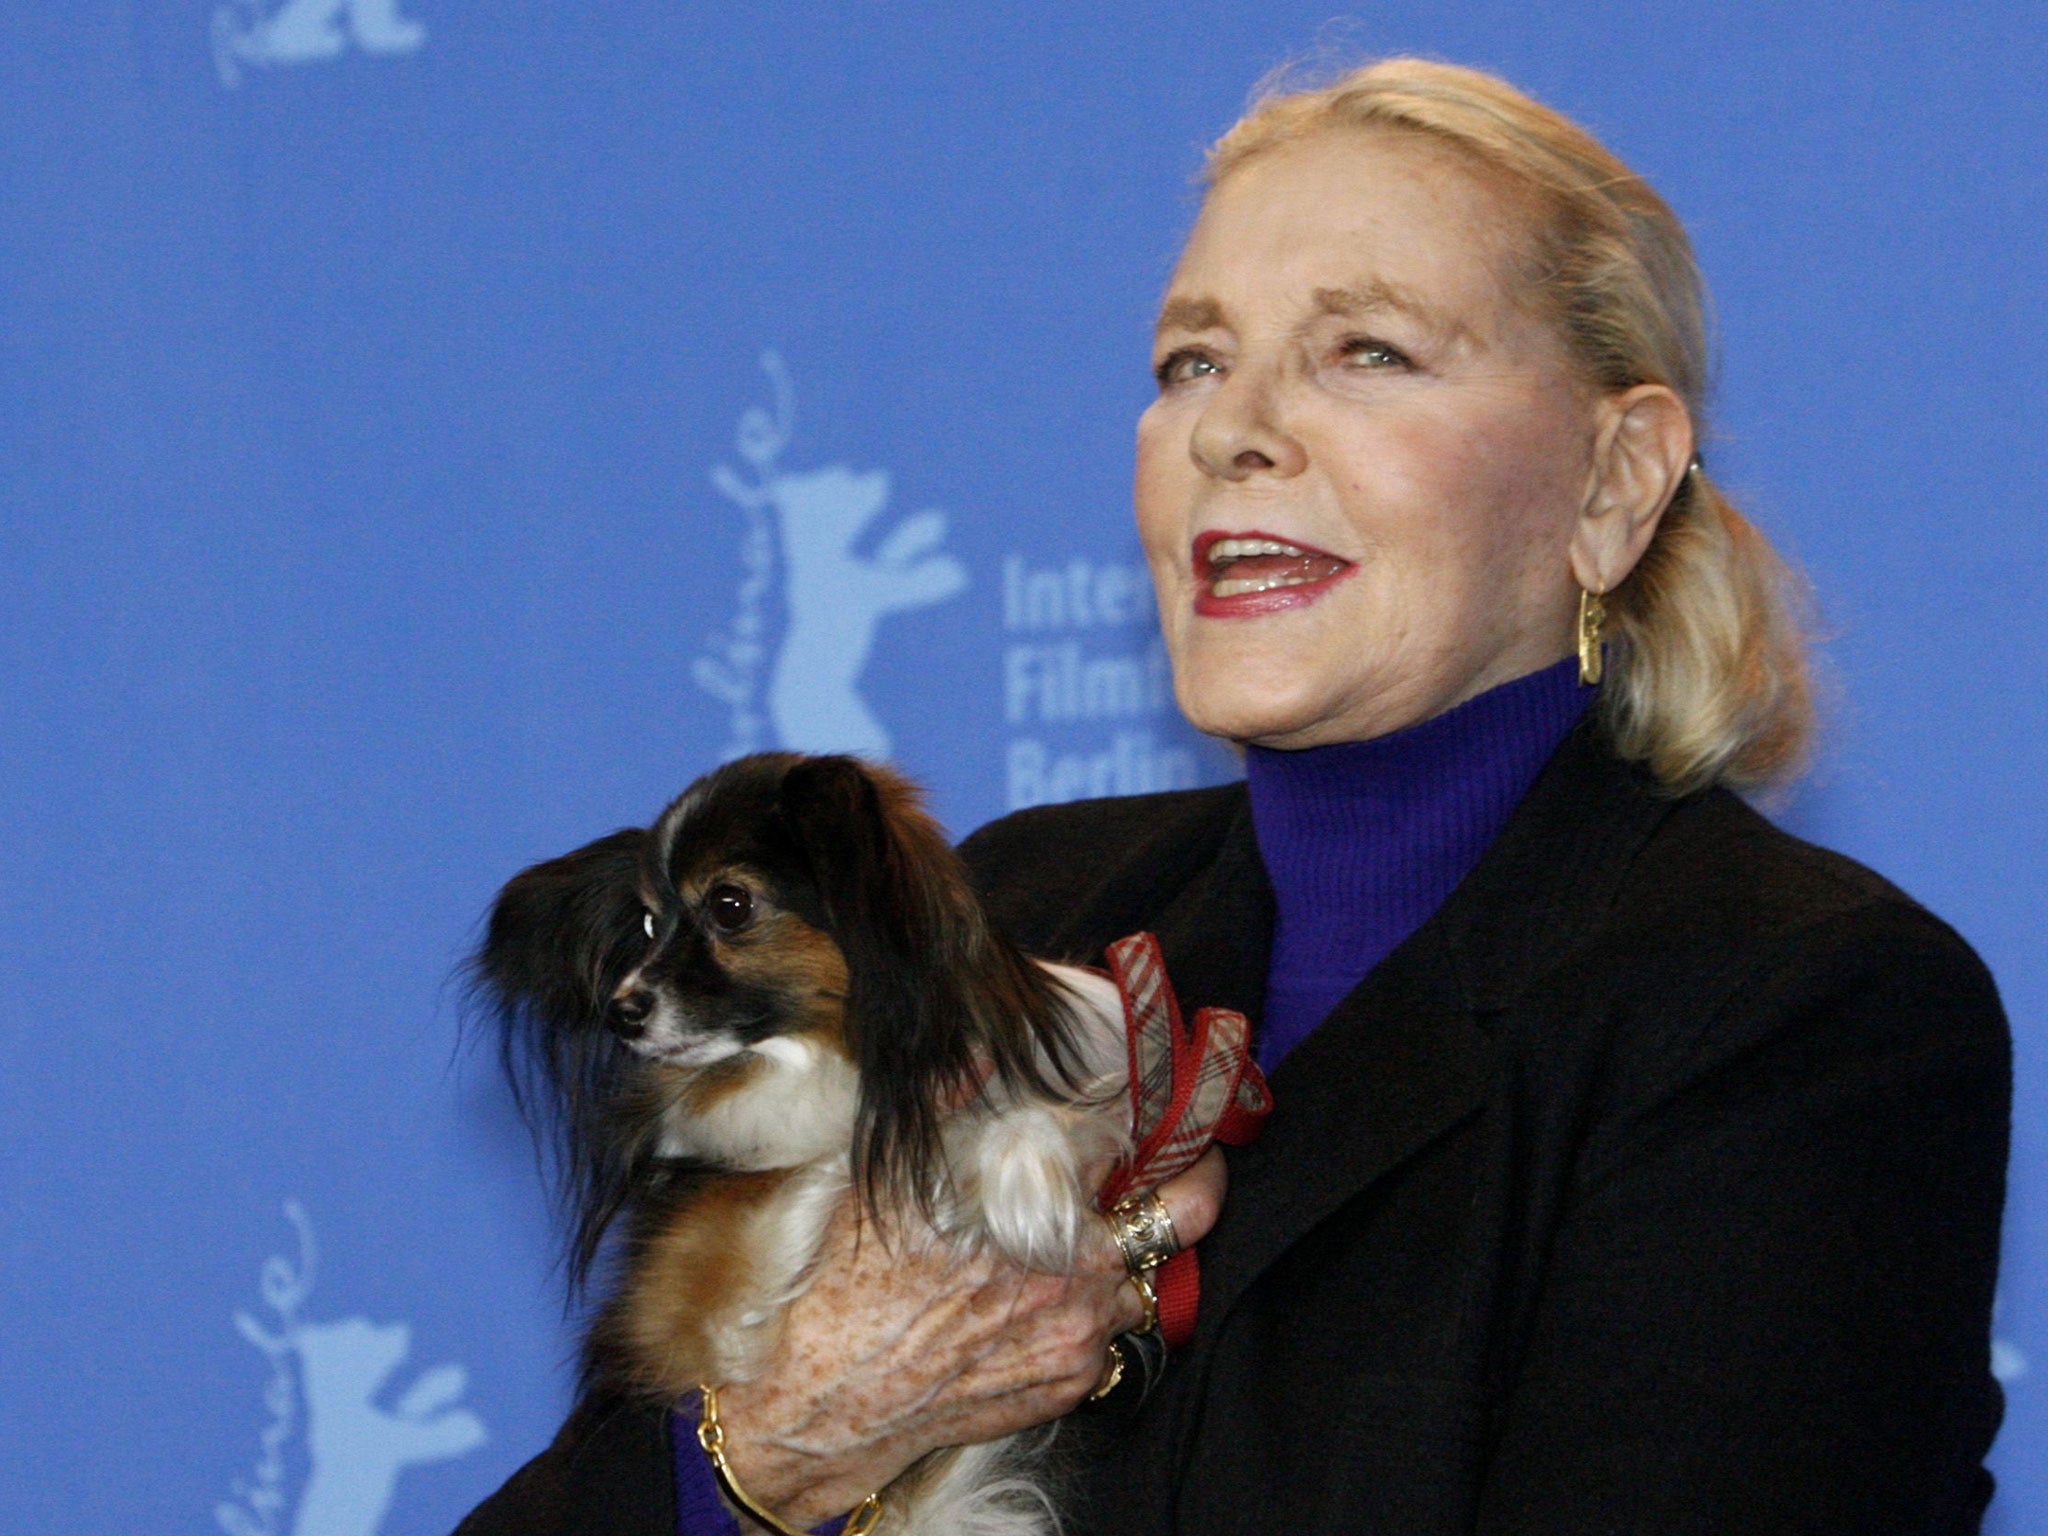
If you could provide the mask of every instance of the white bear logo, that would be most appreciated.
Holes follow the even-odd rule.
[[[298,1233],[298,1259],[273,1254],[262,1267],[259,1289],[278,1322],[270,1327],[245,1311],[234,1314],[238,1331],[268,1357],[273,1370],[263,1400],[272,1417],[261,1435],[262,1450],[252,1477],[235,1483],[237,1502],[216,1505],[216,1521],[231,1536],[375,1536],[391,1507],[399,1473],[408,1466],[454,1458],[485,1443],[486,1429],[474,1413],[455,1405],[466,1387],[466,1372],[450,1363],[422,1372],[388,1409],[377,1400],[409,1352],[412,1332],[404,1322],[381,1324],[359,1317],[324,1323],[302,1321],[299,1309],[313,1287],[314,1251],[311,1226],[298,1202],[286,1202],[285,1213]],[[286,1526],[282,1522],[289,1503],[285,1455],[302,1418],[309,1471]]]
[[[344,52],[350,40],[366,55],[410,54],[425,44],[425,26],[398,13],[397,0],[287,0],[273,12],[266,13],[263,0],[233,0],[218,7],[213,14],[212,37],[216,66],[223,85],[232,88],[240,82],[242,68],[311,63],[334,58]]]
[[[741,419],[735,447],[753,471],[750,479],[723,465],[712,472],[715,485],[746,515],[737,613],[730,627],[694,665],[695,680],[732,710],[726,760],[775,744],[791,750],[852,752],[884,758],[892,742],[857,687],[881,620],[892,613],[937,604],[968,586],[967,568],[941,549],[947,530],[946,514],[929,508],[902,519],[864,555],[859,547],[888,504],[891,483],[886,471],[835,466],[800,472],[783,469],[778,461],[793,429],[794,394],[780,358],[771,350],[761,361],[777,395],[775,413],[751,409]],[[762,715],[762,669],[769,661],[766,607],[779,551],[787,620],[765,682],[766,720]]]

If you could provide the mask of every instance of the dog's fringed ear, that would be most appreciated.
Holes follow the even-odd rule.
[[[502,1065],[520,1113],[544,1150],[551,1147],[572,1230],[570,1269],[572,1284],[581,1284],[603,1234],[624,1199],[625,1170],[604,1165],[602,1152],[614,1139],[602,1134],[622,1050],[604,1024],[610,998],[646,950],[639,882],[641,854],[649,833],[627,828],[518,875],[499,893],[483,942],[467,967],[472,999],[498,1023]]]
[[[615,832],[577,851],[527,869],[506,885],[493,907],[485,939],[474,962],[474,973],[501,1009],[518,1009],[561,1029],[600,1023],[610,996],[645,950],[639,879],[640,857],[649,833],[634,827]]]
[[[945,1173],[940,1130],[946,1112],[991,1073],[1018,1087],[1048,1088],[1040,1052],[1060,1071],[1068,1059],[1066,1012],[1044,974],[991,932],[963,865],[910,783],[890,770],[847,756],[805,758],[790,768],[781,786],[783,812],[809,863],[832,932],[850,973],[846,1027],[861,1081],[854,1150],[855,1178],[873,1205],[908,1204],[929,1214]]]
[[[834,929],[861,923],[874,931],[871,936],[906,954],[926,951],[944,920],[950,893],[936,887],[928,871],[936,858],[942,865],[952,857],[942,835],[922,812],[914,790],[892,773],[885,784],[895,805],[885,804],[883,772],[849,756],[817,756],[800,759],[786,772],[781,789],[782,806],[803,851]]]

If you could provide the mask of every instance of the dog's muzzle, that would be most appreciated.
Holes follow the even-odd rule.
[[[622,1040],[630,1042],[640,1039],[646,1032],[648,1019],[654,1010],[656,1001],[653,991],[642,987],[634,987],[617,994],[608,1006],[605,1021],[608,1028]]]

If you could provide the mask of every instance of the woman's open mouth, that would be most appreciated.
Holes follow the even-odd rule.
[[[1208,531],[1194,540],[1193,563],[1197,584],[1196,613],[1216,617],[1246,616],[1306,605],[1356,569],[1355,563],[1318,549],[1258,532]]]

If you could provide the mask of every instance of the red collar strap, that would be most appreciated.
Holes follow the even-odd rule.
[[[1270,1090],[1251,1054],[1251,1028],[1243,1013],[1215,1007],[1201,1008],[1187,1026],[1168,978],[1157,939],[1146,931],[1116,941],[1105,950],[1109,970],[1122,995],[1127,1034],[1134,1154],[1110,1174],[1097,1199],[1105,1212],[1131,1190],[1155,1187],[1191,1166],[1214,1141],[1241,1147],[1256,1138],[1272,1105]],[[1184,1345],[1194,1332],[1200,1276],[1192,1247],[1161,1266],[1154,1276],[1162,1336],[1170,1348]]]

